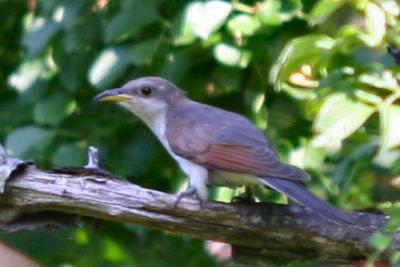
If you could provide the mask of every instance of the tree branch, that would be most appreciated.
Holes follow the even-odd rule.
[[[72,223],[76,215],[118,222],[130,222],[162,230],[209,240],[216,240],[232,244],[236,257],[250,259],[264,259],[286,261],[301,259],[315,260],[327,262],[343,262],[364,259],[374,251],[369,244],[369,236],[383,226],[389,218],[385,215],[357,212],[353,214],[358,225],[341,225],[330,222],[301,206],[264,203],[245,204],[235,203],[220,203],[208,201],[201,204],[195,199],[183,198],[175,208],[176,196],[136,185],[93,167],[47,171],[43,171],[32,164],[20,163],[12,172],[7,182],[4,194],[0,194],[0,228],[5,231],[26,230],[45,225],[61,226]],[[400,233],[398,233],[391,247],[380,256],[380,260],[388,261],[393,252],[400,249]],[[7,166],[7,160],[0,160],[0,168]],[[33,215],[41,211],[41,216]]]

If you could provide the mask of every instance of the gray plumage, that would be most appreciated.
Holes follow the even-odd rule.
[[[106,91],[96,96],[95,100],[115,101],[136,115],[146,123],[189,178],[191,191],[195,192],[203,199],[207,197],[207,184],[211,184],[234,187],[239,186],[258,186],[263,185],[285,194],[292,199],[334,222],[345,223],[352,223],[351,216],[345,212],[334,207],[321,199],[308,190],[303,182],[310,179],[309,175],[300,169],[282,162],[273,146],[260,130],[248,119],[238,114],[190,100],[183,91],[172,83],[162,78],[156,77],[144,77],[127,82],[123,87]]]

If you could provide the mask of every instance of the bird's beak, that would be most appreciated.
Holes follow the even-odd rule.
[[[134,97],[128,94],[127,94],[125,90],[120,88],[115,88],[117,89],[112,89],[104,91],[100,93],[94,97],[93,101],[97,102],[104,101],[124,101],[129,100],[133,98]]]

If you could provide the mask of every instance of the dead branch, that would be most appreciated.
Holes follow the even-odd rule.
[[[59,226],[70,225],[76,216],[83,216],[118,222],[130,222],[153,228],[208,240],[216,240],[232,244],[236,257],[252,261],[263,259],[278,261],[286,261],[302,259],[330,262],[345,262],[364,259],[374,251],[368,240],[372,233],[382,228],[388,219],[386,215],[357,212],[353,212],[357,225],[341,225],[330,222],[306,209],[296,205],[289,205],[265,203],[244,204],[238,203],[221,203],[209,201],[200,204],[196,199],[183,198],[175,208],[176,196],[136,185],[96,168],[97,164],[79,168],[44,171],[31,164],[19,160],[18,164],[4,154],[0,158],[0,170],[11,170],[5,188],[4,194],[0,194],[0,230],[7,231],[28,230],[41,226],[52,225]],[[380,260],[388,261],[392,252],[400,250],[400,233],[398,233],[392,246],[380,256]],[[13,163],[12,167],[6,165]]]

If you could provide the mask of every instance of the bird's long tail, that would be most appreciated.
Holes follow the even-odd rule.
[[[266,185],[275,190],[286,195],[297,202],[309,208],[318,214],[329,219],[334,222],[342,224],[344,223],[349,224],[355,224],[350,214],[342,210],[336,208],[318,197],[310,191],[307,188],[302,182],[298,181],[291,180],[279,178],[263,177],[261,179]]]

